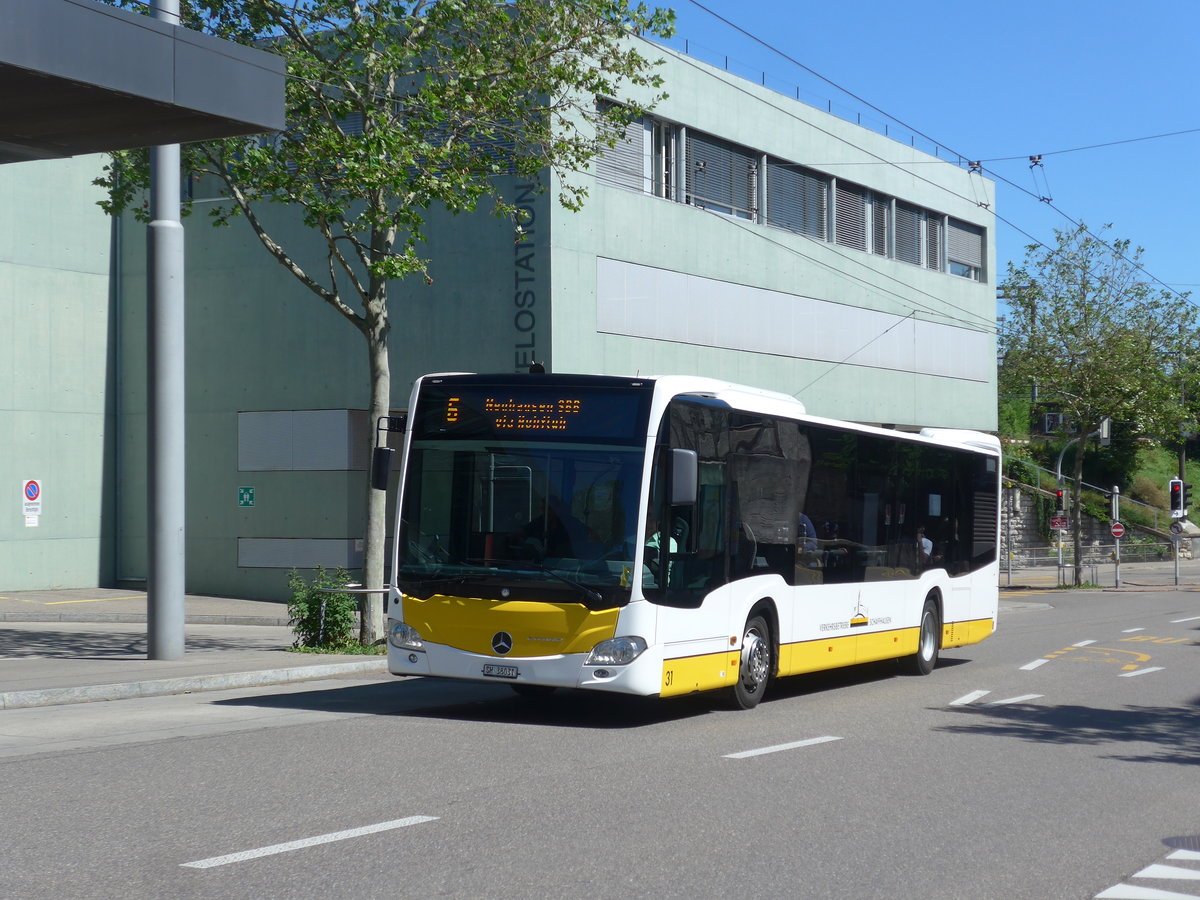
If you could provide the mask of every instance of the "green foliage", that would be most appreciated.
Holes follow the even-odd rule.
[[[452,0],[363,3],[359,0],[182,0],[182,14],[188,27],[285,56],[287,63],[285,131],[262,139],[231,138],[184,147],[185,165],[194,175],[218,177],[229,200],[209,212],[219,225],[242,214],[263,238],[266,230],[255,209],[263,201],[291,204],[324,240],[325,260],[320,267],[306,267],[285,249],[263,239],[269,250],[310,288],[332,303],[342,278],[354,288],[350,306],[370,301],[380,283],[412,274],[428,275],[430,261],[420,255],[427,212],[436,206],[454,213],[474,210],[486,198],[498,214],[512,216],[516,210],[504,193],[502,174],[537,183],[551,169],[562,205],[578,210],[588,193],[578,177],[603,146],[614,146],[627,123],[641,116],[660,96],[661,79],[634,34],[671,34],[674,13],[613,0]],[[98,184],[109,190],[106,211],[131,209],[143,219],[149,212],[136,204],[149,181],[145,153],[117,154]],[[134,0],[109,0],[117,5],[145,8]],[[598,96],[620,102],[597,104]]]
[[[326,589],[344,586],[351,580],[348,572],[340,568],[331,572],[317,566],[312,581],[308,581],[294,568],[288,574],[288,585],[292,592],[292,599],[288,604],[290,622],[295,634],[294,647],[322,650],[343,649],[351,644],[353,631],[358,623],[358,602],[353,594],[330,592]]]
[[[1079,436],[1069,469],[1063,467],[1074,502],[1070,512],[1075,557],[1081,557],[1082,537],[1079,517],[1085,452],[1106,416],[1114,420],[1114,438],[1178,440],[1182,431],[1190,431],[1196,415],[1184,398],[1197,395],[1196,372],[1200,359],[1196,331],[1197,312],[1184,295],[1152,286],[1140,265],[1141,248],[1132,249],[1129,240],[1103,240],[1081,224],[1073,230],[1057,232],[1057,247],[1029,246],[1022,266],[1010,265],[1001,289],[1009,312],[999,319],[1000,389],[1001,397],[1035,396],[1048,407],[1062,413]],[[1077,585],[1081,576],[1078,568],[1074,571]]]
[[[192,177],[214,179],[223,201],[208,207],[217,226],[243,216],[266,251],[306,288],[334,308],[365,337],[370,372],[369,421],[389,413],[390,405],[389,284],[409,275],[432,281],[434,263],[422,253],[429,211],[468,212],[486,205],[511,223],[515,240],[525,226],[513,192],[555,186],[560,204],[577,210],[588,195],[581,176],[602,148],[615,146],[627,126],[661,98],[661,78],[638,35],[670,35],[674,13],[618,0],[180,0],[182,22],[192,29],[278,54],[286,60],[286,128],[277,135],[219,140],[182,147],[183,166]],[[150,215],[142,200],[150,179],[146,152],[116,153],[98,184],[109,191],[101,206],[112,215],[128,210],[144,222]],[[362,580],[374,588],[383,584],[384,492],[371,489],[367,501]],[[361,640],[371,644],[382,632],[382,599],[370,594],[364,605]],[[298,215],[311,232],[288,247],[270,225]],[[112,4],[148,12],[145,0],[107,0]],[[272,205],[284,205],[291,215],[262,215]]]
[[[1030,423],[1032,414],[1030,400],[1026,397],[1007,397],[1002,394],[999,399],[998,416],[998,426],[999,434],[1004,437],[1019,440],[1028,440],[1030,432]],[[1010,453],[1015,447],[1005,451]]]
[[[1127,438],[1175,439],[1182,424],[1196,419],[1182,399],[1194,375],[1181,361],[1200,356],[1195,353],[1196,311],[1185,296],[1152,286],[1139,265],[1141,249],[1131,249],[1129,240],[1104,241],[1082,225],[1070,232],[1058,232],[1058,247],[1030,246],[1022,266],[1011,265],[1001,286],[1009,312],[1000,318],[1001,396],[1031,396],[1036,387],[1039,401],[1063,413],[1082,436],[1097,430],[1103,417],[1111,417]]]

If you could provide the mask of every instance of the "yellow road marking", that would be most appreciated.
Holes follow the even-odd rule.
[[[1106,659],[1095,655],[1095,651],[1102,651],[1113,654],[1125,654],[1134,656],[1139,662],[1134,664],[1126,664],[1121,667],[1123,671],[1138,668],[1138,664],[1150,661],[1151,656],[1146,654],[1128,650],[1090,646],[1082,647],[1072,646],[1046,654],[1044,658],[1051,660],[1060,658],[1067,654],[1078,654],[1070,661],[1095,661],[1107,663],[1119,663],[1119,659],[1113,658]]]
[[[43,605],[57,605],[98,602],[104,602],[120,600],[126,600],[143,599],[144,595],[131,595],[133,596],[120,597],[100,598],[58,601],[48,601]]]

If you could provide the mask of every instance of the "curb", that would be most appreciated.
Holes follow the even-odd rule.
[[[302,666],[246,672],[189,676],[133,682],[4,692],[0,692],[0,710],[60,705],[147,697],[201,691],[224,690],[326,678],[341,675],[387,673],[386,657],[362,661]]]
[[[143,614],[125,614],[113,613],[109,614],[39,613],[0,613],[0,622],[29,622],[86,623],[122,623],[147,624],[147,616]],[[217,615],[192,615],[185,617],[185,624],[218,624],[264,626],[289,626],[292,620],[286,618],[255,616]]]

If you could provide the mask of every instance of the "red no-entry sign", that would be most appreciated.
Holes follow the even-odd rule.
[[[1113,538],[1120,538],[1124,536],[1126,531],[1125,526],[1119,522],[1113,522],[1110,529]]]

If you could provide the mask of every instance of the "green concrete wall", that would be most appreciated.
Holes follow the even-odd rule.
[[[350,322],[301,284],[265,251],[245,221],[237,220],[228,228],[211,227],[203,199],[185,222],[187,318],[187,591],[285,600],[287,569],[239,566],[239,537],[300,541],[361,541],[365,507],[366,471],[238,471],[238,412],[279,410],[366,409],[369,385],[366,341]],[[435,215],[432,231],[439,236],[429,285],[417,277],[390,285],[392,408],[406,408],[413,381],[426,371],[511,370],[522,343],[531,341],[515,321],[514,286],[530,264],[544,265],[537,278],[548,278],[549,250],[535,260],[518,258],[511,226],[483,212],[472,216]],[[121,332],[128,337],[120,361],[121,409],[118,435],[123,449],[116,477],[122,496],[144,496],[146,464],[145,229],[127,216],[121,223],[123,253],[120,266]],[[123,503],[118,510],[119,579],[134,583],[146,577],[146,504]],[[293,215],[278,209],[265,211],[266,226],[300,263],[322,273],[325,266],[320,244]],[[255,487],[255,506],[238,506],[238,488]],[[549,340],[549,317],[544,318],[544,342]],[[538,282],[523,281],[519,286],[528,291]],[[526,194],[513,184],[514,198]],[[543,197],[524,205],[546,204]]]
[[[0,591],[96,586],[112,575],[111,515],[114,496],[110,472],[115,448],[111,436],[113,334],[110,297],[110,222],[95,204],[101,193],[90,184],[99,173],[99,158],[86,157],[64,161],[37,161],[0,166]],[[27,527],[21,502],[22,481],[40,478],[43,488],[42,512],[35,527]]]

